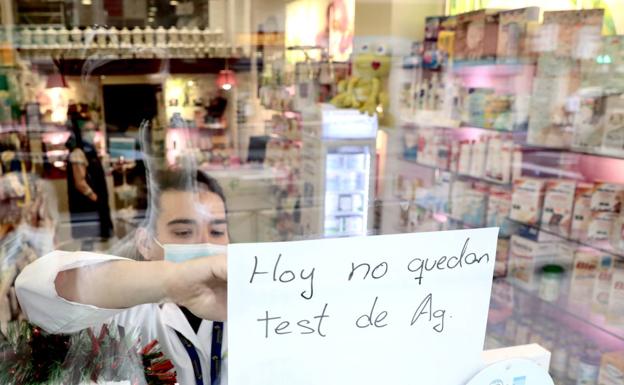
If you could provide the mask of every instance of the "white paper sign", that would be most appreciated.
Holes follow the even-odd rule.
[[[462,385],[480,369],[495,258],[498,228],[483,229],[277,243],[235,244],[228,248],[228,378],[229,385],[242,385],[409,384]]]

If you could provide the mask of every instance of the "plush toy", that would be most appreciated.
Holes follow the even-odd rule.
[[[381,120],[387,108],[389,99],[387,94],[384,89],[385,80],[389,75],[391,67],[391,56],[388,48],[383,44],[373,44],[363,43],[354,55],[353,64],[355,74],[348,78],[341,81],[338,85],[338,93],[330,102],[338,108],[352,108],[359,109],[362,113],[366,113],[372,117],[376,113]]]

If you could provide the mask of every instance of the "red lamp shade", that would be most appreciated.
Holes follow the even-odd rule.
[[[226,69],[220,71],[217,77],[217,86],[227,91],[236,86],[236,79],[234,71]]]
[[[64,77],[60,74],[52,74],[48,76],[46,86],[47,89],[54,88],[68,88],[68,86],[66,82]]]

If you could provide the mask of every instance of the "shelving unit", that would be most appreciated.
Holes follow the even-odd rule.
[[[537,178],[555,181],[624,183],[624,153],[613,153],[600,146],[588,147],[569,146],[562,148],[532,142],[528,124],[519,116],[509,119],[511,130],[480,126],[468,120],[483,120],[490,124],[494,120],[465,113],[461,109],[474,107],[454,101],[452,112],[442,100],[440,110],[404,108],[398,125],[404,140],[403,150],[397,148],[398,174],[403,179],[397,182],[401,193],[393,196],[402,225],[387,226],[396,232],[468,229],[483,226],[480,221],[468,222],[461,219],[472,219],[471,214],[464,218],[454,217],[453,205],[472,201],[472,197],[466,198],[468,191],[459,191],[455,196],[452,189],[455,181],[467,181],[476,183],[458,186],[486,186],[482,207],[488,207],[489,193],[494,189],[513,196],[515,178]],[[624,251],[614,248],[608,240],[593,241],[588,238],[578,239],[537,223],[529,224],[510,219],[509,212],[502,224],[509,233],[499,236],[499,249],[503,241],[507,246],[500,251],[506,255],[504,262],[508,266],[505,276],[495,278],[488,327],[488,347],[492,348],[534,342],[540,343],[553,353],[552,373],[557,385],[577,385],[574,374],[563,373],[556,365],[562,351],[578,360],[588,349],[598,349],[601,353],[624,350],[624,325],[618,324],[616,318],[607,318],[608,306],[599,311],[594,305],[593,293],[589,298],[571,299],[573,285],[579,285],[572,278],[578,255],[586,251],[624,262]],[[446,83],[458,82],[466,89],[491,88],[493,93],[511,94],[516,97],[511,103],[534,93],[532,82],[538,79],[538,65],[536,61],[523,60],[501,63],[494,60],[453,62],[447,69]],[[537,244],[550,244],[570,250],[569,254],[555,254],[559,258],[569,258],[556,301],[548,301],[540,296],[541,265],[537,265],[538,253],[528,269],[534,268],[531,285],[517,281],[510,272],[512,258],[518,258],[512,252],[513,242],[519,236]],[[461,151],[461,143],[469,143],[470,152],[475,151],[474,143],[485,143],[486,151],[491,151],[487,144],[492,137],[521,154],[521,166],[510,171],[511,180],[507,184],[487,177],[488,168],[479,176],[464,174],[470,167],[459,168],[455,151]],[[526,322],[525,338],[516,339],[516,326]],[[438,185],[446,173],[447,196],[439,197],[445,190]],[[594,292],[595,278],[590,277],[590,294]],[[419,84],[415,89],[421,93],[428,88]],[[431,103],[431,96],[414,96]],[[483,214],[484,224],[488,222],[488,210]],[[506,292],[498,299],[496,291]],[[411,79],[422,79],[426,76],[412,76]],[[512,163],[519,161],[512,156]]]

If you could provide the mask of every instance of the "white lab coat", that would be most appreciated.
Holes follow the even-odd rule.
[[[142,346],[157,338],[163,352],[174,363],[178,381],[182,385],[195,385],[192,363],[182,343],[176,333],[177,330],[195,346],[201,361],[204,384],[210,385],[210,361],[212,334],[212,321],[203,320],[196,335],[179,307],[173,303],[140,305],[127,309],[107,309],[68,301],[57,294],[54,282],[58,273],[62,271],[125,258],[95,253],[54,251],[28,265],[17,278],[15,283],[17,296],[21,306],[30,321],[51,333],[72,333],[90,327],[98,327],[103,324],[113,322],[127,329],[139,328]],[[227,385],[227,327],[223,339],[221,385]],[[115,284],[112,276],[111,285]]]

